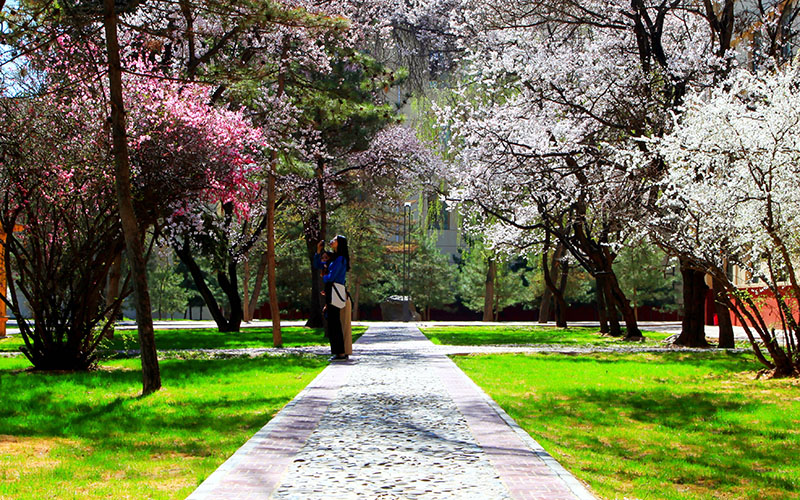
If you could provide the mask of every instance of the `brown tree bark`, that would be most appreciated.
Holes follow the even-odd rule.
[[[309,318],[305,326],[313,328],[317,328],[324,327],[324,318],[322,314],[322,308],[324,304],[324,300],[320,293],[322,289],[319,271],[314,266],[314,256],[316,252],[317,244],[321,239],[312,221],[304,221],[304,235],[306,243],[310,275],[311,287],[309,299]]]
[[[104,0],[104,26],[107,50],[111,107],[111,122],[115,169],[115,180],[120,216],[126,244],[128,258],[130,262],[136,304],[138,333],[141,352],[143,395],[151,394],[161,388],[161,380],[155,343],[151,310],[151,304],[148,288],[143,240],[134,209],[131,187],[129,156],[125,124],[125,114],[122,90],[122,76],[119,44],[117,36],[117,19],[114,0]]]
[[[610,334],[608,307],[605,297],[605,287],[601,277],[595,277],[596,293],[596,297],[600,327],[600,333],[606,334]]]
[[[561,274],[558,288],[556,318],[556,327],[567,328],[567,322],[566,315],[568,307],[565,298],[565,293],[569,271],[569,262],[562,262],[560,268]]]
[[[359,321],[359,302],[360,288],[361,282],[360,284],[360,279],[356,278],[354,285],[352,297],[353,303],[353,321]]]
[[[617,278],[613,270],[609,270],[606,278],[610,292],[616,308],[622,315],[626,328],[625,340],[639,339],[643,337],[641,332],[638,327],[638,324],[634,310],[630,304],[620,286]]]
[[[494,260],[490,258],[487,262],[487,274],[485,282],[485,292],[484,296],[483,321],[486,322],[490,322],[494,321],[493,308],[494,310],[494,296],[496,268],[496,264]]]
[[[252,321],[254,318],[254,314],[258,306],[258,302],[267,268],[268,264],[268,260],[266,252],[261,254],[259,261],[252,293],[250,297],[250,302],[248,307],[249,311],[249,316],[245,316],[245,321]]]
[[[681,333],[674,343],[688,347],[707,347],[708,343],[705,337],[704,325],[705,321],[705,303],[708,287],[705,282],[705,272],[693,269],[687,259],[680,259],[680,266],[683,282],[684,315]]]
[[[242,317],[242,309],[240,300],[237,300],[239,296],[237,288],[232,295],[232,286],[229,280],[226,279],[223,272],[218,272],[217,276],[220,286],[232,302],[232,309],[240,311],[238,315],[232,314],[230,321],[225,317],[225,313],[220,307],[207,284],[203,273],[193,256],[187,239],[182,246],[173,246],[173,248],[180,259],[186,266],[196,285],[198,292],[203,299],[212,317],[221,332],[230,332],[239,331]],[[233,263],[233,270],[235,273],[235,263]]]
[[[245,257],[243,265],[243,281],[242,285],[243,293],[243,322],[249,322],[248,318],[251,314],[250,307],[250,298],[249,294],[250,276],[250,268],[249,257]]]
[[[304,223],[304,230],[311,272],[311,279],[310,316],[305,326],[312,327],[325,327],[325,321],[321,311],[325,301],[320,294],[322,287],[319,272],[314,267],[314,258],[318,241],[326,239],[327,227],[327,213],[323,179],[325,165],[324,160],[320,158],[317,162],[316,174],[317,178],[318,206],[318,212],[311,220]],[[314,222],[318,222],[318,230],[314,231],[315,226]]]
[[[563,270],[563,264],[562,260],[566,250],[563,244],[559,243],[556,247],[553,254],[551,266],[548,269],[547,256],[545,253],[542,260],[543,268],[543,275],[546,286],[555,302],[556,310],[556,325],[560,327],[566,327],[566,303],[563,292],[566,285],[566,275]],[[553,278],[556,273],[560,273],[559,284],[557,285]]]
[[[622,337],[622,333],[618,315],[617,304],[612,292],[611,287],[610,280],[608,276],[604,274],[601,280],[603,287],[603,299],[606,305],[607,316],[609,325],[609,335],[613,337]]]
[[[275,237],[275,222],[276,174],[277,153],[273,152],[270,164],[270,172],[268,176],[268,182],[267,195],[268,199],[267,222],[267,281],[270,309],[272,324],[273,347],[282,347],[282,338],[280,312],[277,293],[276,272]]]
[[[717,279],[713,279],[712,283],[712,287],[714,295],[714,299],[715,311],[718,317],[719,339],[718,348],[734,348],[735,344],[734,333],[729,309],[727,305],[727,301],[725,297],[727,293],[723,284]]]
[[[548,322],[550,318],[550,314],[552,294],[551,290],[545,286],[540,304],[539,312],[538,323],[543,324]]]
[[[277,151],[273,150],[271,154],[270,169],[267,186],[267,280],[269,303],[272,322],[273,347],[282,347],[282,337],[279,305],[278,301],[276,277],[275,229],[276,189],[277,165],[278,158]],[[285,88],[285,75],[283,69],[284,60],[289,46],[284,45],[281,56],[278,80],[277,97],[279,98],[283,95]]]
[[[107,318],[115,320],[119,318],[110,318],[111,315],[117,314],[113,308],[114,304],[120,296],[120,290],[122,271],[121,272],[122,257],[120,252],[115,256],[111,265],[108,277],[106,292],[106,308],[109,310]],[[114,332],[114,328],[109,328],[108,338],[113,338]]]

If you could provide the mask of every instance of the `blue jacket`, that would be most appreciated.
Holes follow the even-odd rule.
[[[347,260],[342,256],[338,256],[332,261],[328,263],[328,271],[324,277],[323,275],[323,281],[326,283],[338,283],[346,285]],[[319,254],[315,254],[314,259],[314,266],[318,269],[325,269]]]

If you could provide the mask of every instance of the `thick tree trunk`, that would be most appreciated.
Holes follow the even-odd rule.
[[[608,306],[605,297],[605,287],[601,277],[595,277],[596,294],[596,298],[600,328],[600,333],[605,334],[609,334],[610,332],[608,316]]]
[[[326,240],[327,222],[326,203],[323,180],[325,163],[320,158],[317,162],[317,171],[318,213],[313,218],[319,225],[318,233],[312,229],[316,226],[312,222],[304,223],[304,231],[309,259],[311,274],[311,280],[310,315],[306,326],[311,327],[322,327],[326,324],[322,312],[322,308],[324,304],[324,300],[320,293],[322,289],[319,273],[314,267],[314,256],[316,252],[317,243],[321,240]]]
[[[186,266],[197,288],[198,292],[208,308],[213,320],[214,320],[220,331],[232,331],[228,321],[210,289],[206,283],[205,276],[193,256],[187,238],[182,247],[174,246],[173,248],[180,259]],[[202,305],[201,307],[201,320],[202,318]]]
[[[218,283],[228,299],[230,309],[229,312],[229,318],[226,325],[218,327],[220,332],[239,332],[243,318],[243,305],[239,293],[237,269],[237,264],[234,259],[230,259],[228,265],[227,274],[221,270],[217,274]]]
[[[494,321],[493,311],[494,301],[494,295],[496,268],[496,264],[494,260],[490,258],[487,263],[487,273],[485,283],[484,305],[483,312],[483,322],[490,322]]]
[[[134,209],[131,187],[129,156],[125,124],[125,115],[122,88],[122,75],[117,32],[117,19],[114,0],[104,0],[104,25],[107,50],[111,107],[111,119],[115,169],[115,181],[120,215],[133,281],[137,315],[137,324],[141,354],[143,389],[143,396],[161,389],[161,380],[155,343],[143,241]]]
[[[621,288],[613,270],[609,270],[606,276],[606,279],[617,310],[621,312],[627,331],[625,337],[626,340],[634,340],[643,338],[642,334],[638,327],[638,323],[634,311]]]
[[[538,322],[539,323],[543,324],[548,322],[550,318],[550,314],[552,293],[548,287],[545,287],[543,293],[542,298],[540,304]]]
[[[309,318],[306,324],[307,327],[316,328],[324,327],[324,320],[322,312],[322,308],[324,304],[324,300],[320,293],[322,289],[320,282],[319,270],[315,269],[314,264],[314,256],[316,252],[317,243],[320,239],[318,232],[315,230],[313,224],[304,222],[304,236],[306,241],[308,261],[309,265],[311,286],[309,299]]]
[[[705,304],[708,288],[705,282],[705,272],[693,269],[687,260],[681,258],[681,271],[683,282],[684,315],[681,332],[675,344],[689,347],[708,347],[704,330],[705,316]]]
[[[725,296],[727,293],[723,284],[717,279],[712,280],[715,310],[718,318],[719,340],[718,348],[735,348],[735,342],[733,328],[730,313]]]
[[[555,269],[559,261],[558,248],[553,252],[551,263],[548,268],[548,258],[549,234],[543,250],[542,259],[542,268],[545,284],[542,300],[540,304],[539,317],[538,323],[546,323],[552,318],[552,307],[553,289],[548,282],[548,277],[552,274],[551,269]]]
[[[543,255],[542,263],[543,267],[543,275],[546,286],[555,301],[556,309],[556,325],[560,327],[566,327],[566,302],[564,298],[564,290],[566,286],[566,279],[568,271],[568,267],[562,262],[564,254],[566,250],[563,244],[559,243],[556,247],[553,254],[551,266],[548,269],[547,254]],[[556,273],[560,273],[559,283],[557,286],[553,278]]]
[[[613,295],[612,289],[608,275],[604,274],[602,280],[604,297],[603,298],[606,308],[609,325],[609,335],[613,337],[622,337],[622,331],[619,321],[617,305],[616,301]]]

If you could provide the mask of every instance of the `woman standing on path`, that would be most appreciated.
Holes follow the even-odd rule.
[[[349,358],[345,348],[341,316],[341,310],[347,299],[345,290],[346,280],[346,272],[350,270],[350,261],[347,240],[343,235],[337,235],[330,243],[333,254],[328,264],[327,273],[322,277],[325,284],[325,299],[327,316],[328,334],[332,355],[331,360],[345,360]],[[314,259],[316,268],[323,269],[321,255],[324,245],[324,241],[319,241]],[[334,296],[341,295],[340,306],[335,305],[336,301]]]

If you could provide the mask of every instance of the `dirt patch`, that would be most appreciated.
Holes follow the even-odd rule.
[[[0,470],[0,480],[15,481],[27,473],[45,468],[49,469],[59,465],[61,460],[51,457],[52,450],[61,446],[71,446],[76,447],[80,445],[75,441],[61,438],[47,437],[22,437],[7,435],[0,435],[0,464],[4,463],[8,465]]]

